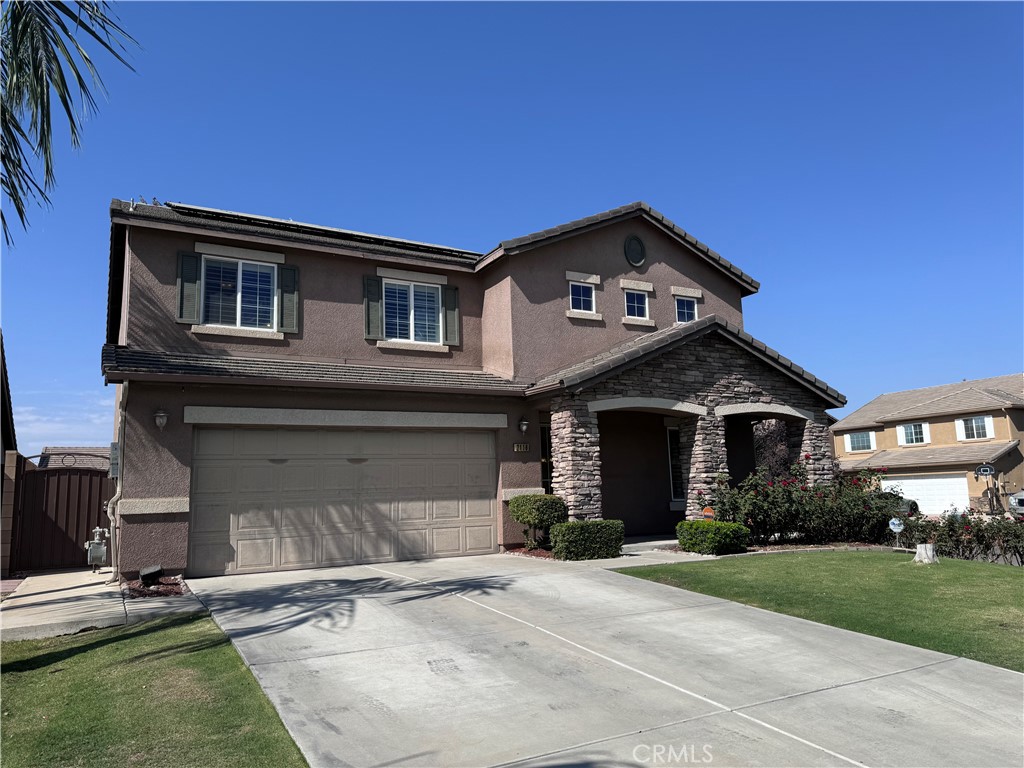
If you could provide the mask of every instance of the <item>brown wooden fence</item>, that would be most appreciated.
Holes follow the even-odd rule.
[[[67,568],[86,567],[85,542],[92,537],[92,529],[96,527],[109,528],[103,504],[112,497],[117,483],[102,469],[68,466],[41,468],[20,456],[13,460],[9,451],[5,467],[3,502],[3,520],[9,553],[4,573]]]

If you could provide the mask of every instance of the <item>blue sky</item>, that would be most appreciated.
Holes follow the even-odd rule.
[[[135,74],[100,59],[109,98],[87,125],[79,152],[60,145],[52,209],[31,211],[31,225],[3,255],[2,320],[21,452],[36,453],[46,444],[105,444],[111,437],[113,388],[104,388],[98,365],[104,335],[110,198],[154,197],[482,250],[504,240],[642,198],[762,282],[761,292],[744,302],[746,329],[849,396],[850,411],[883,392],[1022,371],[1022,288],[1024,284],[1024,7],[1021,3],[343,4],[325,3],[121,3],[115,10],[142,47],[131,54]]]

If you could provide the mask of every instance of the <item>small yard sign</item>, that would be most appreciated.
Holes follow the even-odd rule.
[[[904,530],[905,526],[904,522],[898,518],[892,518],[889,522],[889,527],[896,535],[896,548],[899,549],[899,534]]]

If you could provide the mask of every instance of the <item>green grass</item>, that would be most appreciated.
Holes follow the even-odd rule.
[[[176,617],[130,626],[52,639],[1,643],[0,648],[0,742],[4,768],[26,766],[56,768],[175,766],[203,768],[254,767],[281,768],[307,765],[272,706],[224,634],[207,617]]]
[[[624,569],[622,573],[822,623],[1024,672],[1024,568],[948,559],[929,566],[913,564],[911,554],[822,552],[777,554]]]

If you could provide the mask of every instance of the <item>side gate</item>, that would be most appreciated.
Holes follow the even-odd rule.
[[[109,528],[104,506],[116,490],[116,481],[108,477],[105,470],[85,467],[65,466],[37,468],[26,460],[18,481],[11,523],[11,546],[9,570],[13,572],[86,567],[85,542],[92,537],[94,527]]]

